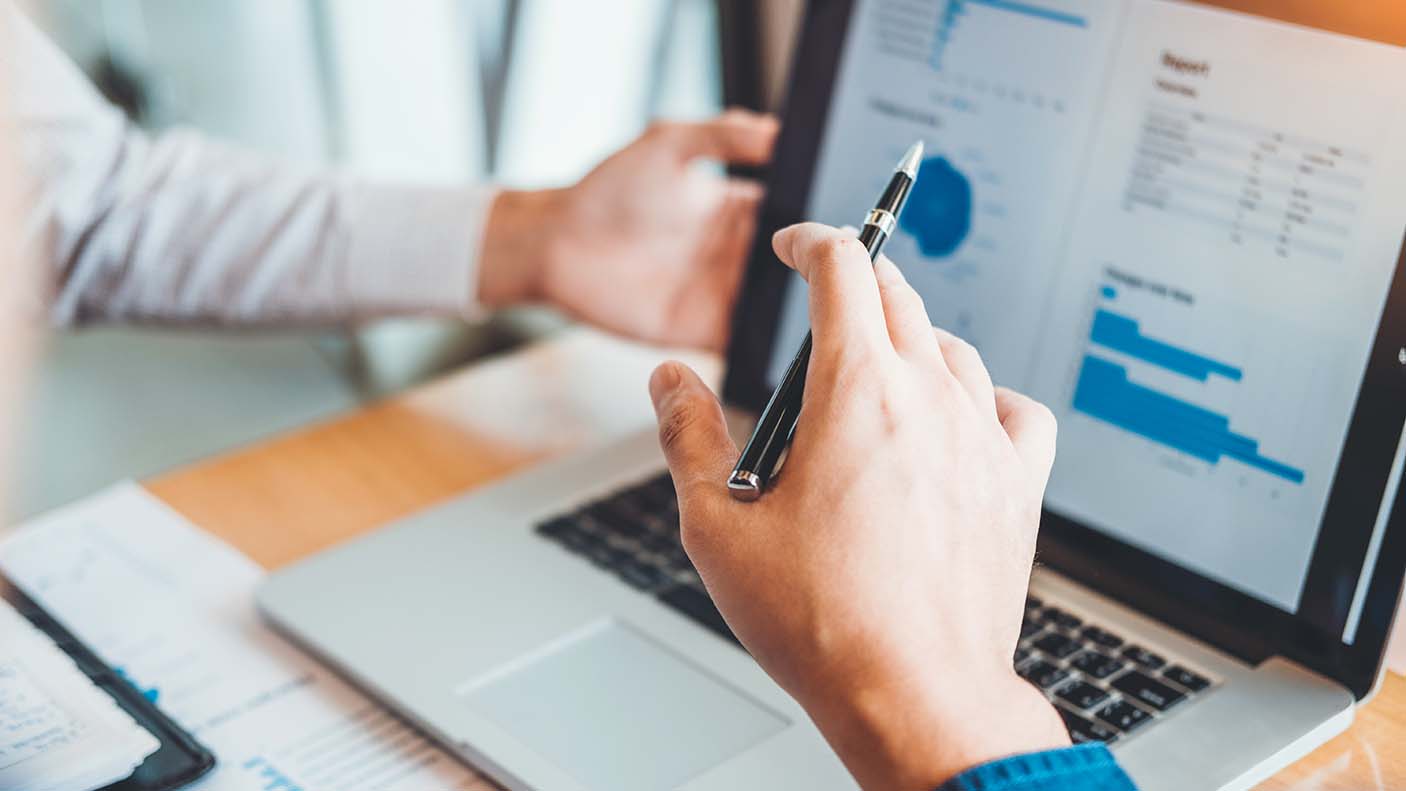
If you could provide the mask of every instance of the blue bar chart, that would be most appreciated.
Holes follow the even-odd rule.
[[[1098,309],[1095,314],[1091,335],[1093,342],[1135,357],[1151,364],[1200,381],[1207,381],[1212,373],[1236,381],[1242,380],[1243,373],[1239,368],[1143,335],[1136,320],[1105,309]]]
[[[933,40],[931,62],[934,68],[941,69],[946,48],[960,24],[960,20],[969,13],[972,6],[1025,17],[1045,22],[1079,28],[1087,28],[1088,20],[1082,16],[1047,7],[1014,0],[948,0],[940,18]]]
[[[1101,352],[1098,346],[1204,384],[1214,375],[1239,383],[1245,373],[1238,367],[1144,334],[1138,321],[1105,308],[1096,309],[1089,338],[1093,345],[1083,357],[1073,396],[1073,410],[1213,465],[1229,458],[1294,484],[1303,484],[1305,471],[1261,454],[1258,440],[1232,431],[1230,416],[1191,402],[1185,398],[1131,381],[1128,366]]]

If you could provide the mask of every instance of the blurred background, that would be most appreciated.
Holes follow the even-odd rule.
[[[558,185],[576,180],[608,153],[631,140],[652,117],[702,118],[729,104],[777,108],[801,0],[406,0],[394,3],[336,0],[34,0],[36,19],[108,96],[144,128],[190,127],[289,160],[319,164],[392,180],[446,184],[485,180],[520,187]],[[338,332],[261,333],[239,336],[140,329],[93,329],[56,335],[45,350],[22,439],[20,481],[15,500],[20,518],[60,504],[124,477],[141,477],[347,409],[481,357],[557,331],[564,322],[540,311],[516,311],[477,326],[428,321],[383,322]]]

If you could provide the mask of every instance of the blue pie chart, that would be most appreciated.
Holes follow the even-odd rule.
[[[973,206],[973,191],[969,179],[945,158],[939,156],[926,159],[920,165],[918,176],[900,220],[900,227],[915,239],[922,254],[930,258],[944,258],[953,255],[967,238],[971,229]]]

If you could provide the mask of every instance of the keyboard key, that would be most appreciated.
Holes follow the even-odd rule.
[[[1031,656],[1030,652],[1022,648],[1017,648],[1014,654],[1014,664],[1017,665],[1025,661]]]
[[[1033,610],[1041,608],[1043,605],[1043,601],[1037,597],[1028,595],[1025,604],[1025,610]]]
[[[1078,628],[1082,623],[1081,619],[1056,607],[1048,607],[1040,615],[1041,620],[1046,623],[1052,624],[1060,628],[1072,630]]]
[[[1095,741],[1110,743],[1116,740],[1118,735],[1115,730],[1102,723],[1090,720],[1061,707],[1056,707],[1064,721],[1072,739],[1076,743]]]
[[[1049,689],[1063,681],[1069,676],[1068,671],[1042,660],[1037,660],[1026,665],[1017,671],[1020,676],[1042,689]]]
[[[631,558],[629,553],[617,549],[602,541],[598,541],[586,547],[584,553],[592,562],[603,568],[613,570],[617,568]]]
[[[678,572],[693,571],[694,567],[681,545],[662,553],[666,564],[672,571]]]
[[[555,537],[568,530],[573,526],[574,520],[569,517],[557,517],[539,524],[535,528],[539,534],[551,537]]]
[[[1020,639],[1024,640],[1033,636],[1039,633],[1043,630],[1043,626],[1038,623],[1030,621],[1023,621],[1021,625],[1020,634]]]
[[[554,520],[539,527],[540,532],[559,543],[569,550],[578,553],[583,553],[600,542],[598,538],[582,529],[574,520],[567,518]]]
[[[1146,705],[1158,711],[1165,711],[1183,700],[1185,695],[1137,670],[1132,670],[1113,681],[1111,685],[1135,701]]]
[[[664,571],[655,566],[643,563],[632,558],[624,561],[616,570],[618,576],[627,583],[640,590],[651,591],[663,585],[669,579]]]
[[[657,594],[659,600],[722,637],[735,643],[740,644],[704,590],[688,585],[676,585]]]
[[[1152,716],[1144,710],[1125,701],[1118,701],[1104,707],[1096,715],[1099,719],[1124,732],[1132,732],[1151,720]]]
[[[1105,630],[1095,626],[1086,626],[1081,632],[1081,636],[1086,640],[1100,646],[1111,649],[1116,649],[1124,643],[1122,638]]]
[[[612,498],[594,503],[583,509],[583,515],[592,519],[601,524],[606,532],[624,536],[638,536],[644,532],[643,515],[630,505],[629,501],[621,498]]]
[[[1125,663],[1094,650],[1087,650],[1070,660],[1070,666],[1078,670],[1082,673],[1094,679],[1105,679],[1122,669]]]
[[[1050,633],[1032,643],[1034,647],[1047,654],[1057,659],[1063,659],[1082,649],[1082,645],[1076,640],[1060,633]]]
[[[640,511],[648,513],[659,513],[672,509],[676,509],[676,495],[670,476],[665,474],[628,491],[627,495]]]
[[[1122,651],[1122,656],[1148,669],[1156,670],[1165,664],[1165,660],[1160,656],[1138,645],[1130,645]]]
[[[1087,710],[1103,702],[1109,698],[1109,693],[1087,682],[1079,681],[1063,688],[1056,692],[1057,696],[1079,709]]]
[[[1210,684],[1209,680],[1179,665],[1174,665],[1163,671],[1163,676],[1178,685],[1193,692],[1198,692],[1207,688]]]
[[[659,554],[666,554],[682,548],[677,537],[658,532],[649,532],[640,538],[639,542],[641,547],[646,551]]]

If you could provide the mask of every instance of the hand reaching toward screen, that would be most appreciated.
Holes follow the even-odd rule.
[[[971,766],[1011,754],[1068,745],[1068,737],[1055,711],[1012,667],[1036,539],[1041,502],[1055,450],[1055,421],[1047,409],[1022,395],[994,387],[975,349],[931,325],[920,297],[886,258],[872,268],[863,246],[849,234],[813,223],[782,230],[773,241],[779,257],[808,279],[814,346],[796,438],[782,472],[759,502],[744,504],[731,499],[724,484],[737,455],[715,398],[693,372],[675,362],[659,367],[650,383],[663,446],[679,495],[684,545],[733,632],[774,679],[803,705],[862,786],[873,789],[929,789]]]
[[[497,199],[486,230],[480,277],[480,298],[489,305],[542,300],[586,321],[637,339],[721,350],[726,343],[731,308],[755,228],[755,214],[763,193],[758,183],[726,177],[699,167],[699,161],[760,165],[769,160],[778,125],[774,119],[742,111],[731,111],[703,123],[656,123],[637,140],[602,163],[576,185],[562,190],[504,193]]]

